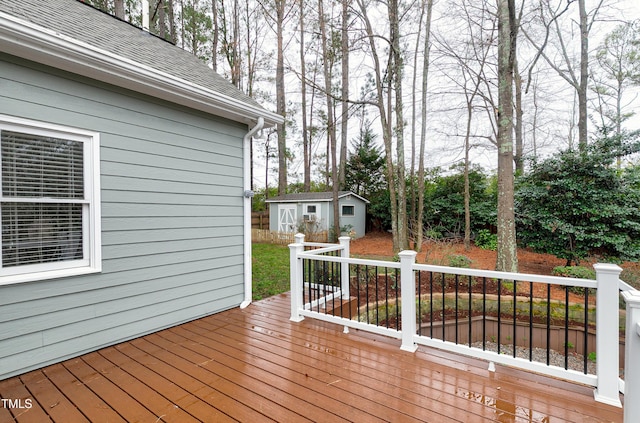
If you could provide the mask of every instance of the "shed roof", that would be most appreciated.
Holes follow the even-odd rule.
[[[266,202],[307,202],[311,201],[322,202],[329,202],[333,200],[333,192],[310,192],[308,193],[295,193],[278,196],[267,199]],[[338,197],[340,199],[351,195],[367,203],[371,203],[366,199],[350,191],[340,191]]]
[[[77,0],[0,0],[0,52],[3,52],[149,95],[234,120],[249,123],[263,117],[268,126],[282,121],[282,117],[265,109],[258,103],[216,73],[195,56],[143,30]]]

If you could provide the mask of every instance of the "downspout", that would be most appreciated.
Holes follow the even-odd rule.
[[[264,125],[264,119],[259,117],[255,126],[244,136],[243,143],[243,163],[244,197],[243,209],[244,217],[244,271],[244,300],[240,305],[241,309],[245,308],[252,302],[252,267],[251,212],[251,199],[254,193],[251,191],[250,170],[250,145],[252,141],[253,135],[262,129]]]

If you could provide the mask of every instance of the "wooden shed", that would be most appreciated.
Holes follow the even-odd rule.
[[[310,193],[300,193],[288,194],[271,198],[266,201],[269,205],[270,223],[270,230],[276,232],[309,232],[328,231],[333,225],[333,192],[312,192]],[[338,198],[338,204],[340,216],[340,225],[343,233],[350,234],[356,238],[364,236],[366,229],[366,207],[370,201],[350,191],[340,191]]]

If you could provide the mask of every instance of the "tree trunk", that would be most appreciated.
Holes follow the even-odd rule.
[[[474,91],[471,99],[467,101],[467,121],[465,137],[465,143],[464,150],[465,154],[464,165],[464,205],[465,227],[464,244],[466,252],[470,250],[471,225],[470,208],[470,185],[469,176],[470,158],[469,160],[470,146],[471,124],[473,113],[473,100],[477,91]]]
[[[173,0],[167,0],[168,17],[169,23],[169,29],[171,41],[175,44],[177,43],[177,37],[175,24]]]
[[[329,153],[327,160],[331,162],[332,195],[333,199],[333,241],[337,241],[337,239],[340,235],[339,206],[338,202],[339,190],[337,151],[336,129],[334,115],[334,101],[331,92],[332,73],[331,71],[330,60],[324,59],[323,65],[327,106],[327,130],[329,145]],[[318,5],[320,33],[323,57],[328,58],[327,33],[323,0],[319,0]]]
[[[167,30],[166,23],[166,13],[165,9],[166,5],[165,6],[164,0],[158,0],[156,9],[157,13],[158,29],[158,34],[161,39],[166,39]]]
[[[519,71],[517,57],[514,60],[514,71],[515,93],[515,112],[516,116],[515,121],[515,153],[514,157],[515,169],[518,174],[522,174],[524,171],[524,153],[523,130],[523,118],[524,112],[522,106],[522,79]]]
[[[430,60],[429,56],[430,50],[430,41],[433,0],[427,0],[427,14],[425,26],[425,36],[423,52],[423,61],[422,92],[421,105],[422,111],[421,115],[422,119],[420,145],[418,163],[418,190],[417,211],[416,218],[417,222],[416,251],[420,251],[422,246],[423,238],[424,191],[425,189],[425,175],[424,162],[426,139],[427,101],[428,75]]]
[[[124,0],[114,0],[114,12],[116,17],[123,20],[125,19],[125,17]]]
[[[404,126],[402,88],[403,65],[403,61],[400,43],[399,16],[398,0],[391,0],[389,3],[389,16],[391,29],[392,61],[392,70],[395,100],[396,122],[395,132],[396,134],[397,168],[398,190],[398,222],[397,226],[398,234],[399,249],[404,250],[408,249],[408,238],[407,215],[406,192],[405,161],[404,148]]]
[[[581,47],[580,60],[580,78],[578,94],[579,112],[578,122],[579,142],[579,150],[584,151],[587,145],[587,127],[588,121],[587,108],[588,68],[589,55],[588,48],[589,30],[587,21],[588,17],[586,10],[585,0],[578,0],[580,20],[580,43]]]
[[[212,51],[212,68],[214,72],[217,72],[218,55],[219,45],[219,34],[220,30],[218,20],[218,0],[212,0],[212,18],[213,28]]]
[[[300,17],[299,21],[300,31],[300,55],[301,77],[301,102],[302,124],[303,150],[304,172],[304,177],[303,188],[304,192],[309,192],[311,185],[311,179],[310,175],[311,171],[310,166],[310,159],[311,151],[309,143],[309,138],[307,118],[307,94],[306,90],[307,86],[306,75],[305,52],[304,23],[305,18],[304,7],[304,0],[300,0]]]
[[[515,30],[515,9],[514,0],[497,0],[498,8],[498,92],[499,99],[498,114],[498,196],[497,229],[498,244],[496,269],[500,271],[517,272],[517,253],[514,206],[513,141],[513,73],[516,47]]]
[[[276,105],[277,113],[286,118],[286,108],[284,78],[284,58],[283,29],[285,5],[285,0],[275,0],[276,14],[277,55],[276,74]],[[287,186],[286,140],[286,134],[285,123],[277,124],[278,150],[278,169],[279,173],[278,186],[278,195],[282,195],[286,194]]]
[[[341,73],[342,71],[341,80],[341,144],[340,153],[339,184],[342,188],[345,183],[345,178],[347,158],[348,136],[348,110],[349,106],[348,102],[349,92],[349,47],[348,24],[349,13],[348,11],[350,0],[342,0],[342,17],[341,40]]]

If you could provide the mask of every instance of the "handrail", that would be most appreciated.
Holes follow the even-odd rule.
[[[629,291],[637,291],[634,287],[625,282],[621,280],[618,281],[619,286],[619,290],[622,292]]]
[[[544,283],[558,285],[568,285],[587,288],[597,288],[596,280],[573,278],[568,278],[556,276],[550,276],[520,273],[516,273],[496,271],[465,268],[455,268],[435,265],[415,264],[413,267],[414,270],[421,270],[439,273],[445,273],[457,275],[467,276],[484,277],[497,279]]]
[[[309,255],[320,255],[328,252],[339,251],[343,250],[343,247],[340,245],[333,245],[329,246],[312,250],[307,250],[305,253]],[[304,243],[305,246],[308,246],[310,244]]]
[[[361,259],[336,256],[319,256],[312,253],[311,251],[318,251],[316,250],[311,250],[299,254],[298,257],[303,258],[316,260],[321,261],[341,263],[357,264],[374,266],[395,268],[400,269],[400,263],[380,260]]]

